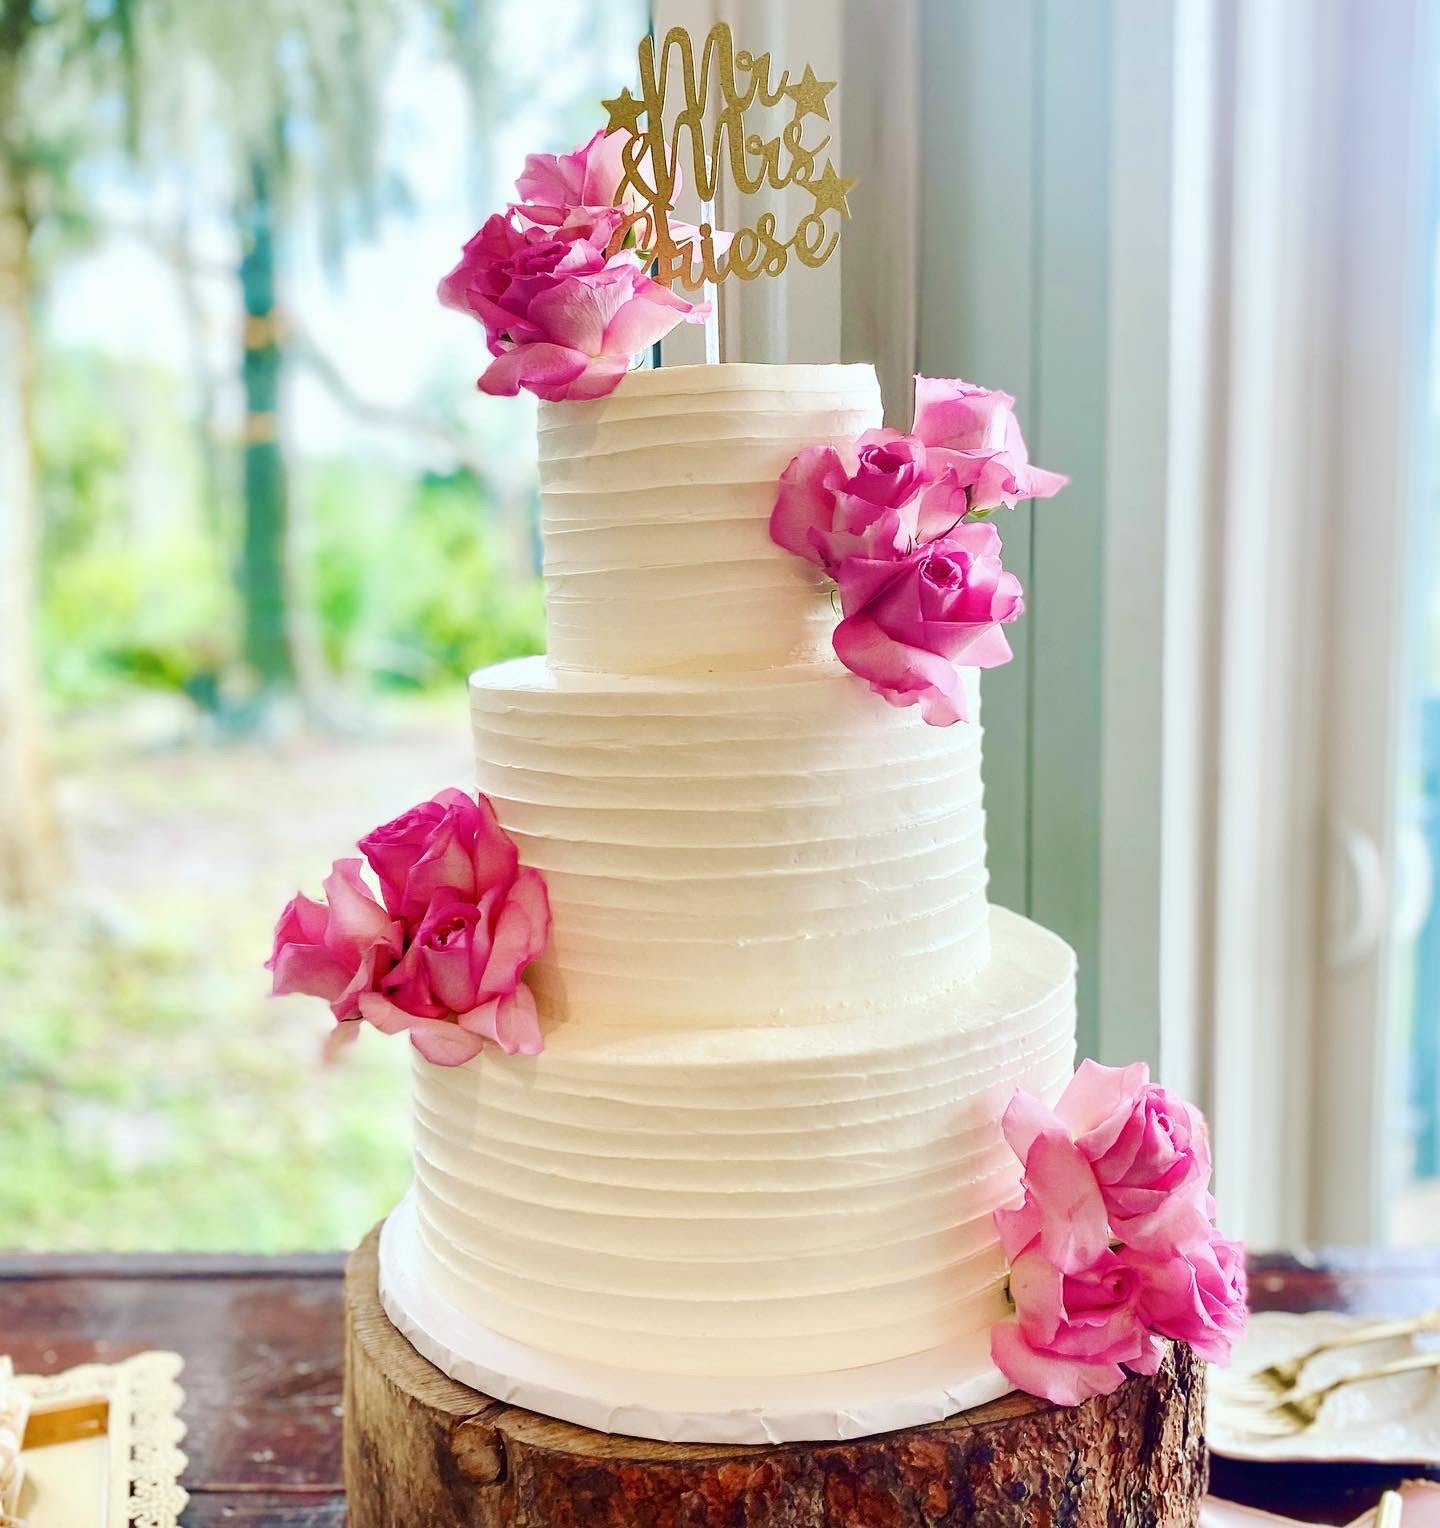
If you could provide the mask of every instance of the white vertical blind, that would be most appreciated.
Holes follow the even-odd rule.
[[[1419,144],[1433,70],[1420,0],[1286,0],[1134,6],[1115,0],[974,0],[961,8],[930,0],[922,10],[921,367],[969,376],[1016,392],[1035,458],[1074,476],[1064,498],[1000,523],[1031,600],[1014,666],[987,677],[987,782],[995,892],[1070,938],[1082,957],[1082,1046],[1110,1061],[1145,1055],[1212,1112],[1226,1225],[1261,1243],[1371,1233],[1376,1224],[1388,950],[1383,906],[1344,970],[1327,966],[1326,908],[1339,924],[1368,885],[1383,901],[1391,879],[1403,541],[1425,312],[1417,269],[1423,162]],[[1350,853],[1328,889],[1325,869],[1341,841]],[[1008,109],[995,112],[991,82],[1002,77]]]
[[[1335,201],[1328,237],[1335,251],[1333,369],[1323,459],[1333,548],[1324,595],[1324,674],[1317,686],[1317,711],[1323,732],[1325,839],[1332,866],[1326,921],[1330,960],[1319,985],[1310,1221],[1316,1235],[1327,1239],[1372,1240],[1383,1230],[1391,988],[1398,920],[1397,819],[1407,556],[1429,392],[1427,359],[1434,164],[1436,58],[1432,7],[1417,0],[1364,5],[1345,5],[1336,32],[1335,98],[1326,103],[1332,120],[1344,125],[1334,135]]]

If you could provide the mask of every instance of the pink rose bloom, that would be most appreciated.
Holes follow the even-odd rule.
[[[323,904],[298,893],[282,912],[275,931],[273,952],[265,967],[273,973],[273,994],[301,993],[326,999],[337,1020],[343,1023],[358,1017],[360,997],[398,961],[403,947],[403,930],[376,900],[361,878],[361,860],[343,859],[335,862],[324,886],[326,900]]]
[[[522,979],[526,967],[543,951],[550,925],[548,898],[540,873],[519,865],[517,848],[501,829],[489,800],[447,790],[367,834],[360,846],[381,884],[384,907],[362,882],[360,859],[338,861],[325,885],[326,905],[298,895],[286,908],[277,927],[270,967],[276,992],[301,991],[327,998],[339,1022],[326,1051],[353,1038],[362,1019],[387,1033],[408,1030],[417,1049],[435,1063],[455,1066],[471,1059],[487,1040],[509,1053],[536,1054],[544,1047],[533,995]]]
[[[858,438],[854,452],[844,455],[833,446],[806,447],[793,459],[782,476],[770,523],[771,538],[781,547],[832,572],[849,557],[892,561],[912,553],[917,542],[950,530],[966,513],[966,501],[952,471],[937,475],[927,461],[924,443],[892,429],[870,430]]]
[[[442,892],[475,904],[489,887],[512,882],[517,874],[518,852],[499,824],[489,799],[449,788],[363,837],[358,844],[379,881],[384,901],[391,914],[412,926],[419,923]]]
[[[955,468],[960,484],[967,490],[970,513],[989,510],[1003,504],[1013,508],[1018,499],[1051,497],[1068,483],[1068,477],[1032,466],[1014,410],[1015,399],[1002,391],[985,389],[956,379],[938,379],[916,375],[914,432],[942,462]]]
[[[515,395],[522,386],[545,400],[592,399],[612,392],[637,356],[683,320],[697,322],[708,316],[708,305],[695,305],[644,274],[637,259],[626,251],[607,257],[605,248],[620,224],[620,213],[612,210],[559,228],[517,227],[510,218],[494,214],[466,246],[460,263],[439,284],[441,303],[473,314],[484,323],[494,361],[479,380],[480,389],[494,395]]]
[[[1148,1326],[1163,1335],[1185,1342],[1207,1361],[1221,1365],[1229,1363],[1233,1344],[1243,1333],[1247,1317],[1247,1288],[1244,1248],[1240,1243],[1215,1235],[1182,1254],[1156,1255],[1127,1247],[1123,1256],[1142,1278],[1141,1302]]]
[[[529,154],[515,188],[522,201],[512,205],[511,212],[532,223],[557,229],[600,216],[605,209],[618,206],[624,214],[638,213],[644,205],[638,191],[632,189],[621,199],[620,187],[624,173],[624,156],[631,136],[619,131],[610,134],[601,128],[586,144],[566,155]],[[677,245],[691,244],[698,253],[700,236],[698,227],[669,217],[670,235]],[[712,246],[717,257],[726,253],[734,235],[712,228]],[[678,198],[684,183],[678,164],[674,170],[672,198]]]
[[[1155,1373],[1164,1347],[1145,1325],[1142,1304],[1144,1276],[1111,1249],[1105,1209],[1094,1176],[1072,1142],[1054,1134],[1036,1139],[1026,1168],[1026,1202],[1021,1209],[996,1212],[996,1225],[1011,1265],[1010,1291],[1017,1315],[991,1328],[992,1361],[1019,1389],[1062,1405],[1075,1405],[1092,1396],[1111,1393],[1124,1381],[1123,1367],[1139,1373]]]
[[[442,1065],[458,1065],[474,1057],[487,1039],[509,1054],[537,1054],[544,1048],[533,995],[521,979],[525,967],[543,951],[551,920],[543,879],[527,866],[488,888],[476,903],[442,891],[416,930],[401,960],[378,982],[378,990],[361,995],[361,1016],[386,1033],[409,1029],[414,1046],[428,1059]]]
[[[834,649],[841,662],[894,706],[918,704],[926,723],[944,726],[966,717],[965,694],[959,666],[991,667],[1007,662],[1012,654],[1000,625],[1015,620],[1024,610],[1019,582],[1001,566],[999,534],[988,524],[961,524],[942,538],[923,545],[906,559],[850,557],[835,570],[844,616],[834,635]]]
[[[991,1333],[992,1361],[1018,1389],[1061,1405],[1073,1406],[1093,1396],[1110,1394],[1125,1380],[1125,1369],[1142,1374],[1155,1374],[1163,1354],[1163,1343],[1148,1331],[1140,1314],[1141,1276],[1108,1248],[1090,1266],[1066,1273],[1035,1251],[1022,1254],[1011,1267],[1011,1288],[1018,1316],[995,1324]]]
[[[1208,1192],[1211,1164],[1207,1129],[1198,1110],[1174,1094],[1151,1082],[1144,1062],[1114,1070],[1085,1059],[1052,1111],[1026,1093],[1018,1092],[1004,1118],[1005,1136],[1022,1163],[1039,1136],[1055,1132],[1071,1138],[1093,1169],[1116,1237],[1130,1246],[1161,1250],[1188,1249],[1208,1242],[1215,1206]]]
[[[575,226],[562,230],[538,227],[521,228],[507,215],[492,214],[464,247],[460,263],[439,282],[438,293],[441,303],[482,321],[493,353],[525,331],[525,313],[529,303],[565,276],[599,272],[606,264],[605,246],[621,220],[618,213],[605,213],[599,223],[587,229]]]
[[[521,201],[516,210],[536,224],[555,226],[565,223],[573,210],[607,208],[614,206],[623,171],[622,160],[629,137],[623,133],[608,134],[601,128],[586,144],[566,155],[529,154],[515,187]]]

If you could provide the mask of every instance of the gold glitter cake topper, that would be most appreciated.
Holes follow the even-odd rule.
[[[629,235],[654,264],[655,279],[695,290],[734,277],[745,281],[782,274],[792,253],[805,266],[820,267],[835,252],[841,234],[824,220],[829,211],[848,218],[847,194],[856,182],[840,175],[831,158],[819,159],[831,141],[829,132],[809,146],[803,141],[807,118],[830,122],[827,98],[838,82],[818,80],[808,63],[797,82],[785,71],[770,85],[771,54],[735,50],[731,27],[721,21],[707,33],[697,61],[691,36],[683,27],[670,28],[659,47],[649,35],[638,48],[640,97],[627,90],[603,103],[609,113],[606,133],[628,132],[617,202],[626,213],[621,237]],[[787,236],[781,234],[775,213],[769,210],[724,238],[706,218],[683,244],[673,238],[670,217],[680,176],[682,134],[689,138],[688,173],[704,209],[714,205],[723,166],[728,166],[730,184],[742,195],[797,186],[809,193],[814,202]],[[768,138],[746,129],[745,113],[755,108],[775,108],[788,98],[793,112],[778,134]],[[667,92],[678,85],[684,99],[668,134],[665,123]],[[718,95],[718,107],[708,140],[704,112],[713,89]],[[679,68],[679,80],[672,79],[672,63]]]

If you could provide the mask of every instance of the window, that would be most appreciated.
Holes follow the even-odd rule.
[[[630,74],[648,11],[640,2],[538,6],[506,0],[395,8],[316,2],[266,8],[183,5],[160,36],[157,7],[138,6],[133,77],[102,5],[85,8],[100,37],[82,65],[61,61],[57,28],[37,29],[16,54],[23,96],[0,107],[46,148],[46,175],[30,177],[22,206],[13,163],[0,168],[0,218],[25,230],[16,270],[0,269],[0,516],[6,576],[0,619],[20,620],[33,583],[39,642],[31,663],[7,666],[0,695],[46,715],[48,772],[30,787],[25,839],[8,809],[0,857],[8,878],[0,970],[0,1163],[0,1237],[7,1245],[277,1249],[350,1245],[395,1202],[408,1177],[407,1047],[362,1043],[335,1069],[319,1064],[326,1015],[310,1001],[265,999],[270,924],[287,897],[352,848],[355,835],[441,787],[472,781],[464,676],[476,664],[539,647],[543,629],[534,569],[532,433],[516,426],[514,406],[475,395],[484,336],[434,301],[434,285],[535,147],[568,150],[599,125],[599,100]],[[21,336],[35,345],[33,431],[19,412]],[[0,743],[8,801],[20,771],[10,733]]]

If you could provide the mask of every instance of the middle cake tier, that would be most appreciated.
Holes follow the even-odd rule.
[[[538,656],[484,669],[470,680],[479,783],[526,862],[545,877],[553,914],[551,943],[527,974],[548,1019],[651,1028],[811,1024],[922,1005],[982,970],[989,956],[979,724],[928,728],[916,711],[891,709],[833,662],[741,675],[688,678],[555,675]],[[977,677],[971,672],[972,708],[978,707]]]

